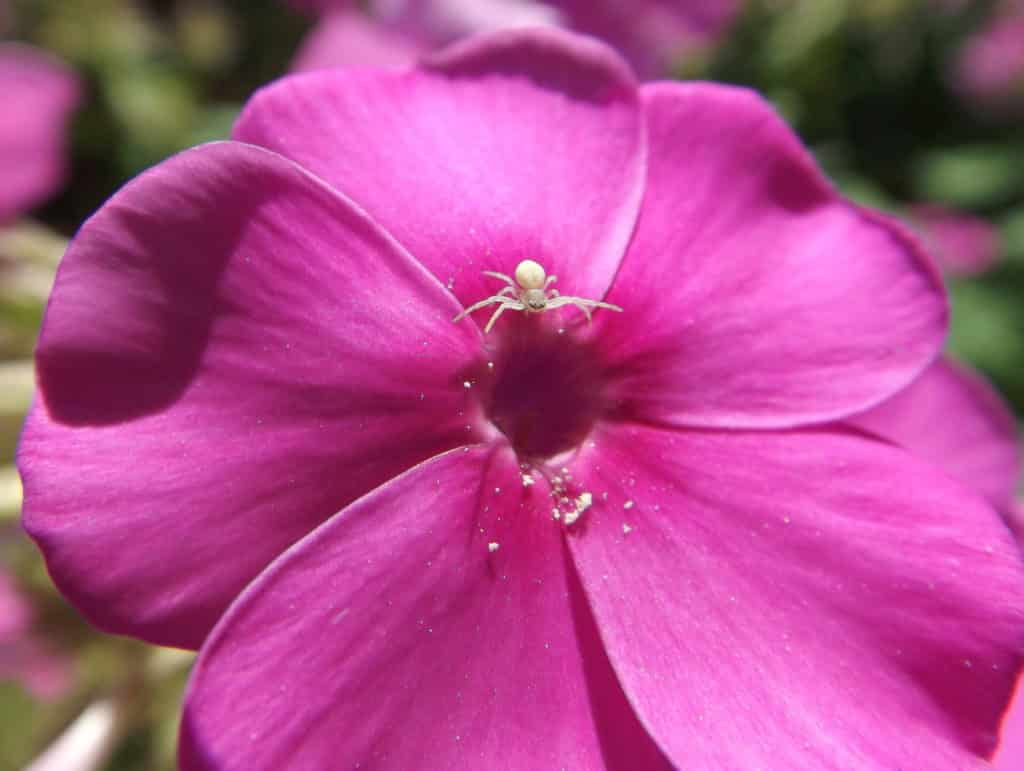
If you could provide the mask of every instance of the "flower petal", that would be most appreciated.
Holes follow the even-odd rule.
[[[45,552],[51,573],[62,590],[97,626],[166,644],[196,647],[233,597],[278,553],[349,502],[425,458],[466,441],[478,421],[458,373],[477,356],[474,334],[449,322],[458,306],[439,283],[356,208],[291,162],[261,148],[222,142],[183,153],[131,182],[82,228],[62,262],[36,354],[41,394],[29,416],[18,454],[25,485],[24,524]]]
[[[1012,505],[1021,467],[1016,423],[1013,413],[996,390],[978,373],[947,358],[940,358],[908,387],[868,412],[849,418],[845,422],[884,437],[939,467],[963,484],[989,499],[999,509],[1004,510]]]
[[[935,357],[948,320],[941,280],[928,260],[901,230],[837,197],[793,134],[763,100],[747,90],[704,84],[660,84],[643,88],[651,140],[647,191],[636,233],[608,299],[626,309],[623,316],[607,314],[599,320],[603,346],[625,374],[620,388],[627,408],[644,420],[678,425],[739,428],[784,427],[835,418],[872,405],[910,381]]]
[[[494,294],[502,284],[480,274],[483,269],[511,273],[520,260],[532,258],[560,277],[559,287],[566,293],[598,298],[607,289],[632,230],[643,189],[645,133],[635,85],[624,63],[609,49],[593,41],[553,30],[503,31],[458,44],[433,57],[423,70],[404,73],[328,71],[287,78],[266,88],[251,100],[233,131],[236,139],[269,147],[293,159],[352,198],[454,291],[464,306]]]
[[[513,454],[504,448],[467,447],[430,460],[356,502],[285,554],[239,598],[203,648],[187,691],[180,757],[182,770],[373,767],[377,769],[446,768],[519,769],[628,767],[642,769],[671,769],[638,724],[611,673],[577,583],[572,583],[559,525],[551,519],[547,493],[542,484],[524,487]]]
[[[0,221],[10,218],[39,203],[53,193],[62,181],[65,173],[65,152],[67,121],[80,99],[79,85],[72,71],[60,61],[46,53],[18,43],[0,43],[0,91],[3,95],[4,106],[0,118]]]
[[[924,463],[887,444],[837,432],[767,433],[678,432],[621,426],[599,435],[575,471],[599,499],[570,547],[612,663],[637,714],[679,767],[709,769],[910,768],[934,771],[985,767],[980,757],[991,752],[1024,645],[1024,574],[1016,546],[990,507]]]

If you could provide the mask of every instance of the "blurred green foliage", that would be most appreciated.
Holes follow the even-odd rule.
[[[1003,244],[1000,263],[982,278],[950,281],[953,316],[950,344],[953,353],[983,369],[1011,401],[1019,417],[1024,415],[1024,122],[980,114],[951,92],[949,72],[961,44],[995,8],[995,2],[969,2],[961,13],[940,12],[937,3],[926,0],[762,0],[752,4],[704,75],[712,79],[752,86],[769,96],[812,148],[837,184],[851,197],[867,205],[899,212],[909,203],[924,202],[946,204],[981,215],[1000,227]]]

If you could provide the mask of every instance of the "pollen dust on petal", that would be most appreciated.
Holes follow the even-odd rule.
[[[565,514],[565,522],[566,526],[572,526],[580,517],[586,511],[593,505],[593,495],[589,492],[582,492],[574,501],[574,508]]]

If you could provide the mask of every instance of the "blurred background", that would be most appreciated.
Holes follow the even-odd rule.
[[[0,0],[0,770],[19,768],[124,771],[173,769],[179,702],[191,655],[101,635],[80,620],[56,593],[34,548],[18,529],[21,488],[12,462],[20,424],[33,392],[31,353],[56,264],[77,227],[129,178],[182,148],[227,136],[235,116],[252,90],[295,69],[362,64],[400,66],[424,51],[476,30],[528,23],[560,24],[604,37],[630,59],[642,76],[711,79],[753,86],[768,96],[796,128],[837,184],[856,201],[893,212],[917,230],[947,277],[955,309],[949,350],[986,373],[1022,418],[1024,414],[1024,0],[574,0],[378,0],[364,3],[320,0]]]

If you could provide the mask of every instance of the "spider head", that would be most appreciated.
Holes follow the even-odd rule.
[[[546,309],[548,302],[547,294],[544,290],[537,288],[532,288],[524,291],[521,296],[521,300],[529,312],[540,312]]]

